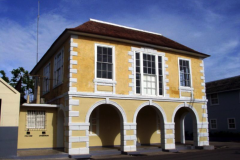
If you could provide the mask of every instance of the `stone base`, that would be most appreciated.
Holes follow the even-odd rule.
[[[122,152],[122,154],[129,155],[134,155],[132,156],[140,155],[140,152],[134,151],[132,152]]]
[[[82,159],[86,159],[91,158],[91,154],[83,154],[81,155],[69,155],[69,158]]]
[[[175,153],[180,152],[176,149],[162,149],[162,151],[166,152],[170,152]]]
[[[210,150],[214,150],[216,148],[212,145],[207,145],[209,146],[195,146],[195,149]]]

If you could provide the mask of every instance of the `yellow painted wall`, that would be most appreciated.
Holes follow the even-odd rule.
[[[111,86],[106,86],[98,85],[97,87],[97,91],[111,92],[113,92],[113,87]]]
[[[43,66],[37,73],[37,75],[42,75],[43,77],[43,70],[46,65],[50,62],[50,69],[51,67],[50,76],[50,91],[47,93],[43,94],[43,79],[41,79],[41,97],[44,98],[45,98],[45,102],[46,102],[69,91],[69,55],[70,57],[69,51],[70,47],[69,42],[69,38],[58,50]],[[60,85],[56,87],[53,87],[54,71],[54,59],[55,55],[59,53],[60,52],[63,47],[64,49],[64,58],[63,79],[63,83]],[[56,104],[60,104],[60,102],[58,101],[53,102]]]
[[[55,108],[47,108],[25,107],[21,107],[20,114],[19,122],[18,137],[18,149],[35,148],[53,148],[57,147],[57,119],[56,121],[57,109]],[[31,137],[28,137],[26,133],[27,132],[26,123],[26,118],[27,110],[42,110],[46,112],[47,120],[46,129],[38,130],[29,129]],[[42,131],[44,131],[47,133],[44,135],[48,135],[49,136],[40,137],[41,134],[42,136]]]
[[[157,133],[157,121],[156,116],[157,116],[155,111],[152,107],[148,106],[141,109],[138,116],[137,117],[137,139],[140,144],[144,144],[159,143],[161,142],[160,137],[161,136],[160,133]]]
[[[107,146],[120,145],[120,118],[116,110],[112,106],[106,105],[102,105],[97,108],[99,113],[99,134],[97,135],[90,135],[89,138],[89,145],[92,146]]]
[[[14,88],[9,85],[1,78],[0,79],[0,91],[1,107],[0,126],[18,126],[19,121],[19,117],[20,99],[20,93],[14,89]]]
[[[94,81],[95,51],[95,43],[100,44],[114,46],[115,48],[115,57],[116,61],[115,66],[116,72],[115,70],[117,84],[116,85],[116,94],[128,95],[131,88],[128,86],[131,81],[129,78],[129,74],[131,74],[128,68],[131,67],[128,61],[131,57],[128,53],[131,49],[131,47],[136,47],[140,48],[143,46],[138,46],[130,44],[119,42],[87,37],[82,36],[78,36],[78,39],[74,39],[74,43],[78,43],[78,47],[73,50],[78,52],[78,56],[74,56],[72,60],[78,60],[78,65],[72,66],[78,70],[78,74],[73,74],[73,78],[77,78],[78,82],[77,84],[73,84],[73,87],[77,87],[77,90],[81,92],[94,92],[94,84],[93,79]],[[169,72],[169,75],[165,78],[169,79],[169,83],[167,85],[171,88],[166,92],[173,98],[179,98],[179,79],[178,58],[186,58],[191,60],[192,77],[195,99],[202,99],[203,94],[201,90],[205,88],[200,84],[204,81],[200,77],[204,75],[199,71],[203,69],[199,64],[203,62],[198,57],[190,56],[172,52],[161,50],[157,50],[160,52],[166,52],[165,56],[169,59],[165,63],[169,66],[165,70]]]
[[[115,66],[116,72],[115,70],[116,81],[118,82],[116,86],[116,94],[121,94],[126,95],[129,93],[130,89],[129,84],[131,81],[128,77],[131,72],[127,69],[130,67],[130,62],[129,64],[128,59],[132,57],[127,52],[131,50],[131,45],[124,43],[117,42],[106,40],[99,39],[80,36],[78,37],[80,38],[74,40],[75,43],[78,43],[78,48],[73,48],[75,49],[73,50],[78,52],[78,56],[74,56],[72,60],[78,60],[78,62],[82,62],[75,66],[74,67],[78,70],[78,74],[74,74],[72,78],[77,78],[78,84],[74,84],[73,87],[77,87],[77,90],[83,92],[94,92],[94,82],[93,84],[94,76],[95,50],[94,48],[96,43],[101,44],[113,46],[115,47],[115,57],[116,61]]]
[[[200,77],[204,75],[199,71],[203,69],[200,65],[202,62],[202,60],[201,60],[197,57],[185,55],[173,52],[164,52],[167,54],[165,55],[168,59],[169,60],[165,63],[169,66],[166,69],[169,73],[166,78],[169,79],[169,83],[167,85],[169,86],[169,90],[166,92],[173,98],[179,98],[179,85],[180,87],[179,80],[179,75],[178,58],[183,58],[192,60],[191,61],[191,66],[192,76],[191,74],[192,80],[192,86],[194,89],[194,98],[197,99],[202,99],[202,96],[204,96],[203,92],[202,94],[202,89],[204,89],[204,86],[201,86],[201,83],[203,83],[203,81]]]

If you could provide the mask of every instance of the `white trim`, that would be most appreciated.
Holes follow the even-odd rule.
[[[160,35],[161,37],[161,34],[153,32],[143,30],[130,27],[125,26],[112,23],[108,22],[106,22],[94,19],[90,18],[90,21],[94,21],[100,23],[102,23],[115,26],[124,28],[134,30],[143,32],[148,33],[155,34],[156,35]]]
[[[186,103],[185,104],[181,104],[176,107],[173,113],[172,118],[172,123],[174,123],[174,119],[177,112],[180,108],[185,107],[190,108],[188,109],[192,110],[195,115],[196,119],[196,122],[199,123],[199,119],[198,114],[195,108],[192,106]]]
[[[85,123],[89,123],[90,116],[93,110],[100,105],[105,104],[107,104],[106,101],[107,100],[102,100],[95,103],[95,104],[91,106],[86,115],[85,122]],[[110,101],[107,103],[112,105],[112,106],[116,107],[121,114],[123,121],[123,123],[127,123],[127,118],[126,114],[124,110],[120,105],[115,102],[111,101]]]
[[[178,57],[178,66],[179,80],[179,86],[181,87],[192,88],[193,85],[192,80],[192,74],[191,63],[191,59],[189,59]],[[189,61],[189,66],[190,80],[190,86],[189,87],[187,86],[181,86],[180,79],[180,62],[179,64],[180,60]]]
[[[134,85],[132,90],[135,95],[146,96],[153,96],[162,97],[166,96],[167,88],[165,80],[168,72],[166,72],[165,63],[164,59],[166,58],[164,52],[159,52],[156,50],[148,48],[143,48],[131,47],[131,52],[132,50],[133,54],[132,58],[134,59],[132,65],[134,69],[134,74],[129,75],[129,78],[133,79],[134,82],[133,83]],[[155,67],[156,89],[155,88],[156,95],[152,95],[144,94],[143,89],[143,79],[144,75],[143,70],[143,54],[151,55],[155,57]],[[140,94],[138,93],[136,93],[136,53],[139,53],[140,59],[140,67],[141,79]],[[161,56],[162,62],[161,61],[162,67],[162,79],[163,77],[162,86],[162,90],[163,94],[161,95],[159,95],[159,82],[158,65],[158,56]]]
[[[58,108],[59,106],[60,105],[52,104],[34,104],[24,103],[20,106],[27,107],[45,107],[54,108]]]
[[[162,101],[179,102],[193,102],[189,99],[171,98],[167,97],[155,96],[150,96],[128,95],[123,95],[109,94],[109,92],[104,94],[91,93],[87,92],[68,92],[69,95],[77,97],[90,97],[95,98],[93,97],[100,98],[104,98],[109,97],[107,98],[121,99],[125,99],[142,100],[150,100],[150,99],[154,101]],[[207,102],[207,100],[199,99],[195,99],[194,102],[197,103],[203,103]]]
[[[228,125],[228,129],[237,129],[236,125],[236,121],[235,118],[227,118]],[[235,128],[230,128],[229,125],[229,121],[230,119],[234,119],[234,122]]]
[[[151,106],[153,106],[157,108],[160,112],[163,118],[164,122],[162,123],[166,123],[167,121],[167,116],[163,109],[162,108],[162,107],[155,103],[152,103]],[[136,123],[137,119],[137,116],[140,110],[144,107],[150,105],[149,102],[144,102],[146,103],[141,104],[136,110],[134,114],[133,121],[133,123]]]
[[[116,86],[116,71],[115,66],[116,68],[115,51],[115,46],[108,45],[104,44],[95,43],[94,46],[95,51],[94,52],[95,57],[94,66],[94,81],[93,79],[94,85],[94,92],[97,93],[101,94],[105,94],[105,92],[99,91],[97,91],[97,85],[103,85],[108,84],[113,87],[113,92],[108,92],[114,94],[115,94]],[[113,63],[112,68],[113,66],[112,71],[112,79],[102,78],[97,78],[97,64],[96,66],[97,60],[97,48],[98,46],[103,47],[112,48],[112,65]]]

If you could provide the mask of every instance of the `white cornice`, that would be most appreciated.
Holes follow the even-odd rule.
[[[97,98],[104,98],[119,99],[123,99],[128,100],[126,99],[137,100],[145,100],[160,101],[177,102],[181,102],[196,103],[205,103],[208,101],[205,99],[194,99],[194,102],[190,99],[176,98],[163,97],[153,96],[149,96],[129,95],[125,95],[107,94],[92,93],[82,92],[68,92],[68,95],[71,96],[80,97]]]
[[[20,106],[27,107],[43,107],[56,108],[59,106],[55,104],[31,104],[25,103]]]

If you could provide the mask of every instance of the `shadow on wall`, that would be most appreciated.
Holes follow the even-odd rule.
[[[94,109],[90,117],[90,123],[91,123],[90,127],[91,129],[92,126],[92,130],[90,129],[93,132],[93,134],[97,134],[97,128],[94,129],[94,124],[99,123],[99,129],[98,127],[99,132],[98,135],[101,141],[103,147],[104,146],[113,146],[120,145],[121,140],[120,129],[122,124],[121,123],[120,117],[117,110],[112,106],[111,105],[107,105],[103,104],[105,105],[101,105]],[[93,118],[96,117],[96,119]]]
[[[142,145],[149,145],[152,143],[160,143],[160,134],[153,134],[157,132],[157,127],[160,131],[160,123],[158,123],[157,114],[155,110],[151,107],[149,106],[145,106],[147,107],[143,107],[139,112],[137,116],[137,135],[138,143],[140,143]],[[157,137],[154,137],[155,136]]]

